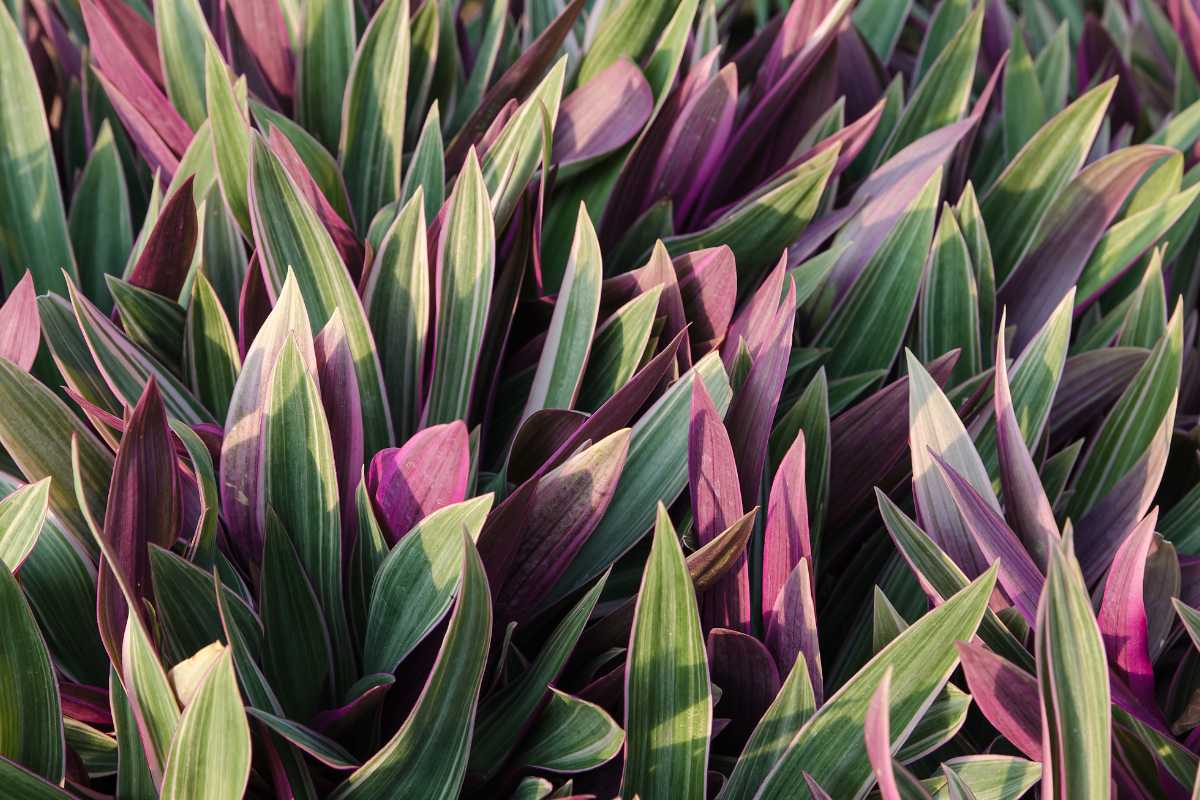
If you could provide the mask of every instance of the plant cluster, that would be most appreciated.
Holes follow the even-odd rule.
[[[3,0],[0,12],[0,797],[24,800],[499,798],[1007,800],[1200,797],[1200,165],[1200,0]]]

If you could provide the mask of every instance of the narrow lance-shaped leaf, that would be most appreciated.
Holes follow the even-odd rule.
[[[208,27],[204,12],[197,0],[165,0],[154,4],[154,19],[160,57],[166,82],[166,88],[172,104],[193,129],[198,128],[206,119],[205,66],[206,50],[216,46]]]
[[[464,555],[461,569],[462,589],[436,660],[414,709],[398,732],[332,795],[337,800],[360,800],[364,798],[425,798],[431,796],[456,796],[460,790],[466,769],[476,716],[478,697],[488,654],[492,618],[488,583],[477,551],[465,532],[462,536]]]
[[[250,775],[251,749],[250,732],[234,672],[232,652],[228,647],[221,647],[220,654],[203,679],[194,697],[185,709],[168,756],[162,791],[162,800],[234,800],[243,796]],[[218,763],[221,769],[212,769]]]
[[[0,268],[6,285],[14,287],[27,268],[32,271],[38,290],[63,292],[66,287],[62,272],[74,278],[76,269],[50,136],[37,79],[20,31],[7,6],[0,14],[0,68],[5,76],[0,102],[0,186],[4,187],[4,199],[0,206],[0,226],[5,232],[0,245]]]
[[[229,209],[245,236],[252,238],[248,193],[248,181],[250,145],[250,133],[245,107],[239,102],[226,65],[215,47],[209,47],[205,55],[205,83],[207,115],[211,124],[213,156],[216,162],[220,189]]]
[[[440,234],[436,270],[436,302],[431,383],[424,411],[424,425],[431,425],[467,418],[494,276],[495,234],[489,197],[478,162],[472,149],[450,199],[447,221]]]
[[[375,12],[363,35],[350,72],[343,102],[339,149],[340,161],[356,215],[363,230],[381,206],[399,196],[402,188],[401,169],[405,127],[406,95],[409,73],[409,6],[404,0],[385,0]]]
[[[545,408],[572,408],[578,394],[590,351],[599,309],[602,272],[600,246],[585,205],[580,204],[574,241],[525,410],[524,416]]]
[[[390,414],[386,401],[377,351],[359,295],[328,233],[311,206],[306,202],[278,159],[260,136],[256,135],[252,143],[251,210],[254,232],[268,285],[277,291],[282,288],[289,271],[293,270],[314,331],[323,327],[336,310],[340,310],[354,360],[363,412],[365,445],[367,452],[374,452],[390,444],[393,438]]]
[[[974,636],[996,581],[994,567],[933,611],[925,615],[897,637],[830,698],[793,738],[791,744],[766,778],[757,797],[763,799],[792,797],[806,771],[834,797],[854,797],[866,791],[872,779],[861,731],[870,699],[886,671],[891,670],[891,698],[889,712],[893,727],[903,732],[892,745],[901,744],[959,662],[954,642]]]
[[[0,560],[13,571],[17,571],[35,546],[47,516],[51,478],[46,478],[16,490],[0,501]]]
[[[1073,797],[1080,793],[1085,797],[1109,798],[1111,786],[1111,708],[1108,672],[1103,644],[1080,568],[1072,552],[1072,535],[1065,531],[1060,545],[1053,550],[1043,595],[1039,607],[1035,638],[1039,692],[1041,698],[1044,764],[1042,790],[1046,797]]]
[[[343,95],[351,72],[355,49],[355,14],[351,0],[317,0],[304,4],[296,84],[296,106],[298,120],[329,150],[335,150],[339,139]]]
[[[638,596],[625,677],[627,735],[622,787],[623,796],[703,798],[706,792],[707,764],[712,715],[708,667],[695,597],[678,540],[665,508],[659,503],[652,546]]]

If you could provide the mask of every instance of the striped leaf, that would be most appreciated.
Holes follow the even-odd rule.
[[[356,40],[355,13],[351,0],[314,0],[303,5],[296,83],[296,111],[299,122],[330,151],[335,150],[338,142],[343,108],[343,96],[351,72]]]
[[[164,667],[138,615],[130,613],[122,645],[122,658],[123,684],[128,694],[128,702],[135,718],[142,749],[155,784],[161,784],[165,764],[170,746],[180,720],[180,708]]]
[[[250,130],[244,101],[239,101],[237,92],[229,76],[228,69],[215,47],[209,47],[205,53],[205,73],[206,109],[211,128],[212,145],[221,192],[229,209],[245,236],[252,239],[248,194],[248,162],[250,150]]]
[[[765,780],[757,796],[762,799],[794,797],[806,771],[833,797],[855,797],[863,794],[873,780],[861,731],[870,700],[885,672],[891,671],[889,714],[894,729],[904,732],[891,742],[893,747],[902,746],[909,731],[931,704],[959,661],[954,641],[972,638],[980,622],[995,584],[996,572],[994,567],[971,584],[910,626],[853,676],[817,712],[797,734]]]
[[[333,796],[334,800],[361,800],[365,798],[389,798],[393,800],[458,796],[464,778],[474,727],[478,698],[488,653],[492,618],[488,583],[477,552],[469,536],[463,533],[462,589],[439,652],[416,706],[396,734],[343,784]]]
[[[951,208],[947,205],[943,210],[930,254],[928,275],[922,287],[918,312],[918,354],[925,363],[957,347],[961,351],[950,380],[950,385],[956,385],[979,373],[982,358],[980,340],[979,299],[971,256]]]
[[[393,548],[379,567],[372,589],[363,655],[364,668],[367,673],[391,673],[433,628],[449,609],[453,595],[460,583],[462,559],[462,536],[464,528],[472,540],[477,538],[492,504],[491,494],[442,508],[426,517]]]
[[[421,412],[423,377],[430,312],[430,294],[426,236],[426,220],[422,189],[417,192],[404,206],[383,237],[363,291],[363,299],[372,331],[378,344],[380,361],[398,441],[407,441],[417,429]]]
[[[1104,647],[1078,561],[1072,553],[1072,535],[1066,530],[1060,546],[1053,549],[1038,612],[1035,639],[1038,685],[1041,699],[1044,763],[1042,790],[1046,797],[1084,796],[1104,799],[1110,797],[1111,709],[1108,670]]]
[[[21,32],[7,6],[0,11],[0,70],[5,77],[0,95],[0,186],[4,186],[0,212],[0,227],[5,233],[0,239],[0,270],[6,286],[14,286],[28,268],[32,273],[38,292],[65,291],[64,273],[73,279],[77,271],[49,132],[37,79]]]
[[[433,349],[433,368],[423,421],[426,426],[467,419],[494,279],[495,232],[488,192],[477,160],[472,149],[448,202],[448,214],[440,235],[437,254],[435,295],[436,303]]]
[[[671,797],[701,800],[706,796],[708,751],[713,719],[707,659],[696,598],[676,533],[664,506],[659,502],[653,540],[638,596],[625,671],[626,743],[621,789],[622,796]]]
[[[11,571],[16,572],[34,548],[46,520],[51,480],[44,478],[36,482],[16,490],[0,501],[0,559]]]
[[[619,308],[597,328],[576,405],[579,410],[593,412],[632,377],[641,363],[650,340],[663,287],[659,285],[645,291]]]
[[[198,128],[206,119],[205,65],[206,51],[217,46],[209,31],[204,12],[197,0],[164,0],[154,4],[154,19],[159,53],[163,68],[167,92],[173,106],[193,129]]]
[[[351,684],[351,659],[348,630],[342,600],[342,563],[338,489],[330,432],[314,377],[293,338],[286,341],[272,369],[264,402],[262,435],[263,471],[262,501],[268,514],[274,512],[291,542],[322,609],[335,657],[332,679],[335,694],[340,694]]]
[[[404,0],[385,0],[378,8],[362,36],[346,85],[339,143],[339,159],[358,221],[364,228],[382,206],[400,196],[402,187],[401,165],[405,131],[406,93],[409,73],[409,5]]]
[[[653,504],[673,502],[687,484],[687,446],[692,386],[696,379],[703,381],[717,411],[723,415],[733,393],[718,353],[713,352],[703,358],[646,411],[634,426],[624,467],[606,514],[543,602],[548,605],[561,599],[603,572],[618,558],[639,542],[654,522]]]
[[[321,330],[336,310],[340,310],[354,360],[363,412],[365,450],[372,453],[392,443],[392,431],[376,349],[358,293],[326,229],[262,137],[256,135],[252,141],[250,213],[267,283],[278,293],[292,269],[309,315],[312,330]]]
[[[565,693],[551,687],[549,698],[514,761],[526,768],[558,773],[579,773],[599,768],[619,754],[624,741],[624,733],[620,727],[604,709],[597,705]]]
[[[100,126],[76,190],[69,214],[69,233],[74,250],[89,254],[84,264],[79,265],[79,284],[105,311],[109,310],[111,304],[104,296],[107,289],[104,280],[105,275],[120,275],[133,244],[132,221],[130,198],[123,166],[110,123],[106,119]]]
[[[602,274],[602,260],[599,242],[585,206],[581,203],[573,243],[567,266],[525,408],[524,417],[543,409],[569,409],[573,407],[581,385],[591,346],[599,309]]]
[[[0,572],[0,624],[5,633],[0,639],[0,756],[53,783],[60,783],[64,775],[64,737],[59,692],[47,649],[34,617],[11,570],[6,565]]]
[[[186,318],[183,358],[185,372],[192,390],[210,412],[218,419],[226,420],[241,364],[236,337],[219,299],[203,270],[195,272]]]
[[[444,146],[441,131],[441,123],[438,105],[435,101],[426,118],[415,148],[407,164],[403,181],[401,199],[406,202],[416,195],[419,190],[423,191],[425,216],[430,219],[435,218],[444,201],[445,179]]]
[[[249,778],[251,755],[250,732],[237,683],[230,648],[222,647],[219,655],[206,674],[195,695],[184,711],[167,760],[161,795],[163,800],[235,800],[242,797]]]

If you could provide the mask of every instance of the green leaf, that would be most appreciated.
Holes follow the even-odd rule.
[[[712,723],[712,704],[706,653],[695,593],[678,539],[664,506],[659,502],[652,545],[638,595],[629,647],[625,678],[627,739],[621,789],[622,796],[663,797],[702,799],[706,796],[707,767]]]
[[[581,386],[579,397],[575,405],[580,411],[593,412],[632,377],[641,363],[650,340],[663,287],[659,285],[646,290],[620,307],[597,328]]]
[[[339,144],[339,159],[359,224],[365,227],[381,207],[400,195],[402,183],[402,158],[405,129],[406,96],[409,68],[409,4],[404,0],[385,0],[375,12],[363,35],[351,69],[342,106],[342,120]]]
[[[150,772],[156,783],[161,782],[166,758],[180,718],[180,709],[173,690],[160,660],[138,615],[130,612],[126,626],[122,648],[123,683],[128,695],[128,701],[134,713]]]
[[[354,769],[359,765],[358,760],[340,745],[323,735],[305,726],[259,709],[247,708],[248,714],[325,765],[334,769]]]
[[[1045,103],[1044,109],[1048,113],[1057,113],[1064,108],[1068,96],[1071,71],[1071,54],[1067,26],[1062,24],[1049,42],[1043,46],[1035,61],[1035,65],[1040,91]]]
[[[328,233],[312,208],[303,198],[277,158],[271,153],[262,137],[255,135],[252,145],[252,186],[251,209],[256,239],[268,284],[277,292],[281,289],[289,271],[293,270],[308,313],[312,330],[320,330],[336,310],[340,310],[354,360],[363,414],[365,452],[374,453],[392,443],[392,429],[376,349],[358,293]],[[323,4],[316,2],[309,5],[310,10]]]
[[[415,708],[395,735],[333,794],[333,800],[363,800],[367,798],[386,798],[393,800],[458,796],[465,775],[478,698],[489,648],[492,620],[489,588],[480,558],[469,536],[463,533],[462,589],[436,661]]]
[[[922,286],[918,314],[917,354],[927,363],[957,347],[962,350],[948,384],[956,385],[977,374],[981,368],[981,354],[978,293],[970,254],[952,209],[945,205],[933,243],[927,278]]]
[[[472,149],[449,200],[449,209],[438,245],[436,324],[432,373],[424,417],[425,426],[467,419],[494,278],[495,232],[488,192],[477,160]]]
[[[835,145],[757,189],[709,226],[697,232],[665,239],[664,243],[672,256],[723,244],[732,248],[737,261],[739,282],[753,285],[766,268],[778,260],[780,253],[802,233],[819,209],[819,203],[837,161],[839,149]]]
[[[602,707],[567,694],[551,687],[549,699],[514,760],[525,768],[561,773],[576,773],[596,769],[614,758],[620,751],[625,739],[623,730]]]
[[[966,109],[974,76],[984,14],[984,5],[978,5],[930,67],[928,74],[918,83],[895,128],[890,141],[876,162],[881,163],[889,157],[926,134],[957,121]]]
[[[1200,183],[1171,196],[1144,210],[1123,219],[1110,227],[1097,244],[1082,272],[1076,289],[1077,309],[1094,300],[1105,289],[1119,278],[1137,257],[1154,245],[1190,209],[1194,209],[1194,204],[1200,193]]]
[[[299,122],[328,149],[333,150],[338,143],[343,107],[343,95],[351,72],[355,51],[356,32],[354,11],[351,0],[312,0],[304,4],[296,77],[296,111]]]
[[[543,409],[569,409],[573,407],[583,378],[598,316],[603,272],[600,245],[585,205],[580,204],[573,244],[561,287],[554,305],[554,310],[525,408],[524,417]]]
[[[626,57],[635,62],[641,62],[651,51],[661,34],[671,21],[677,6],[674,0],[623,0],[620,4],[605,13],[581,63],[576,81],[580,87],[622,57]],[[686,15],[689,29],[695,12],[696,2],[679,3],[679,7],[691,6],[691,14]]]
[[[750,800],[797,732],[803,727],[816,711],[816,702],[804,654],[799,653],[777,695],[757,725],[742,751],[731,774],[718,795],[719,800]]]
[[[106,283],[116,305],[125,334],[131,342],[173,372],[180,372],[186,311],[177,303],[155,292],[134,285],[115,277],[107,276]]]
[[[118,764],[117,743],[113,737],[87,724],[64,716],[64,729],[66,744],[80,759],[89,777],[98,779],[116,774]]]
[[[215,47],[206,49],[205,68],[206,108],[211,127],[213,151],[217,167],[219,184],[226,203],[245,236],[253,241],[248,195],[250,134],[245,106],[239,99],[229,76],[228,69]]]
[[[25,769],[7,758],[0,757],[0,783],[5,789],[6,797],[10,800],[72,800],[73,796],[54,784]]]
[[[828,389],[824,368],[821,368],[794,404],[779,420],[772,431],[769,442],[769,471],[774,474],[798,435],[802,432],[805,438],[805,482],[810,535],[815,562],[819,561],[820,545],[823,522],[827,512],[831,444],[830,437],[830,413]]]
[[[614,561],[639,542],[654,521],[653,508],[657,502],[672,503],[687,484],[687,445],[692,385],[696,379],[703,380],[716,409],[723,414],[730,401],[732,390],[718,354],[714,351],[703,358],[671,387],[634,425],[628,451],[618,484],[604,517],[580,549],[544,602],[548,607],[606,570]]]
[[[689,37],[699,0],[681,0],[676,3],[674,12],[662,30],[650,55],[645,61],[643,72],[655,97],[654,116],[658,113],[667,99],[668,91],[674,84]],[[620,53],[613,56],[604,55],[595,57],[608,59],[606,67],[619,58]],[[593,42],[589,55],[596,49]],[[596,75],[603,69],[597,67]]]
[[[1081,464],[1067,508],[1067,516],[1078,520],[1118,482],[1141,458],[1154,439],[1166,419],[1173,418],[1182,365],[1182,307],[1177,307],[1163,336],[1103,422]]]
[[[357,640],[361,645],[366,629],[372,589],[375,578],[389,552],[389,548],[373,510],[364,475],[360,479],[355,495],[358,523],[357,535],[351,557],[348,578],[348,615]]]
[[[888,63],[912,8],[912,0],[866,0],[859,3],[852,16],[855,27],[882,63]]]
[[[476,735],[468,767],[470,771],[481,773],[484,778],[493,778],[518,743],[521,734],[549,689],[552,693],[549,706],[541,710],[537,728],[554,732],[549,742],[534,740],[537,744],[527,744],[524,752],[534,749],[536,761],[523,761],[519,763],[546,769],[545,759],[558,763],[573,756],[586,758],[579,751],[590,749],[595,730],[582,731],[562,724],[577,713],[584,720],[595,722],[592,708],[579,708],[580,701],[574,698],[562,699],[550,684],[555,681],[573,650],[593,610],[607,579],[605,575],[592,587],[557,625],[528,669],[486,700],[480,709]],[[568,733],[580,734],[581,738],[555,753],[560,759],[548,758],[547,744],[563,744],[559,740]],[[551,707],[558,704],[558,716],[547,719]],[[621,744],[619,738],[616,746],[604,761],[613,756]],[[559,767],[556,771],[576,771]]]
[[[250,102],[250,109],[260,129],[277,128],[290,142],[326,198],[342,218],[349,223],[353,220],[348,193],[337,161],[323,145],[299,124],[275,110],[253,99]]]
[[[1072,552],[1072,537],[1069,528],[1063,534],[1061,545],[1053,549],[1037,618],[1035,647],[1045,742],[1047,789],[1057,796],[1085,796],[1091,798],[1108,798],[1110,793],[1111,727],[1112,723],[1108,670],[1105,649],[1079,565]]]
[[[1154,252],[1133,296],[1134,300],[1124,321],[1117,345],[1152,349],[1165,331],[1167,323],[1166,291],[1162,271],[1162,251],[1159,247]]]
[[[1002,283],[1033,243],[1042,221],[1056,198],[1083,163],[1102,120],[1115,87],[1115,80],[1110,80],[1086,93],[1044,125],[1014,157],[983,199],[981,208],[992,245],[997,283]]]
[[[835,379],[873,370],[889,368],[900,349],[917,297],[934,229],[942,173],[939,167],[864,268],[817,337],[816,345],[833,349],[825,366],[831,378]],[[871,336],[864,336],[863,331],[871,331]]]
[[[105,297],[107,289],[104,279],[106,275],[120,276],[132,246],[132,219],[126,178],[110,124],[106,119],[101,125],[75,192],[69,215],[70,237],[74,250],[89,254],[84,264],[80,265],[80,286],[106,310],[111,306]]]
[[[5,633],[0,639],[0,755],[53,783],[61,783],[64,773],[64,736],[58,687],[46,647],[33,615],[22,594],[21,589],[8,567],[4,566],[0,572],[0,627]]]
[[[932,65],[963,27],[971,12],[971,0],[945,0],[938,4],[931,17],[921,48],[914,74],[914,81],[919,81],[929,70]]]
[[[0,74],[5,75],[0,93],[0,188],[0,229],[5,233],[0,239],[0,268],[5,286],[14,286],[27,270],[32,272],[37,290],[63,292],[67,286],[62,271],[74,279],[76,268],[48,125],[43,110],[43,100],[22,34],[6,8],[0,11]]]
[[[435,101],[426,118],[415,148],[407,163],[406,173],[403,180],[401,199],[406,202],[416,195],[419,190],[423,190],[425,216],[429,219],[435,219],[444,201],[445,184],[444,146],[441,131],[439,107]]]
[[[68,290],[79,327],[107,384],[125,407],[133,408],[148,381],[152,376],[156,381],[169,414],[191,424],[215,421],[213,417],[172,372],[156,359],[137,346],[70,283]]]
[[[304,363],[294,338],[290,338],[281,350],[272,371],[266,397],[262,438],[264,471],[262,501],[266,506],[268,518],[273,510],[292,545],[322,609],[334,657],[332,680],[335,696],[345,690],[353,679],[348,629],[342,601],[342,562],[338,488],[329,428],[314,378]]]
[[[504,229],[542,157],[542,141],[543,121],[548,119],[551,135],[557,118],[564,83],[567,59],[564,55],[550,70],[544,79],[505,125],[482,159],[482,172],[491,200],[491,207],[497,229]]]
[[[70,452],[72,438],[78,439],[82,474],[79,476],[91,507],[104,509],[113,467],[113,455],[57,396],[27,373],[5,359],[0,358],[0,407],[6,409],[0,416],[0,444],[29,481],[51,477],[49,506],[68,528],[84,551],[93,555],[99,551],[79,508],[72,487],[74,480]]]
[[[12,571],[17,571],[34,548],[46,520],[51,480],[44,478],[8,494],[0,503],[0,560]]]
[[[1002,126],[1004,149],[1010,157],[1016,155],[1023,146],[1033,138],[1050,116],[1033,61],[1025,44],[1024,37],[1019,31],[1015,31],[1012,38],[1012,45],[1005,71],[1002,90],[1004,99]]]
[[[154,4],[154,24],[167,92],[173,106],[194,130],[206,120],[205,64],[206,49],[216,47],[203,11],[196,0],[160,0]]]
[[[236,679],[230,650],[223,647],[219,656],[204,678],[195,696],[185,709],[168,757],[162,790],[162,800],[237,800],[242,797],[249,778],[251,757],[250,733]]]
[[[397,543],[380,566],[373,585],[363,655],[364,672],[369,673],[391,673],[433,628],[449,609],[453,595],[460,582],[462,558],[462,534],[465,529],[473,541],[479,535],[493,499],[491,494],[441,508],[423,519]]]
[[[220,420],[226,419],[241,363],[236,337],[219,299],[203,270],[195,272],[186,318],[183,357],[184,366],[191,389],[206,407]]]
[[[803,772],[809,773],[833,797],[861,796],[873,780],[861,728],[872,695],[886,672],[891,669],[890,717],[893,728],[902,732],[893,746],[902,746],[917,719],[924,713],[957,665],[958,655],[953,642],[971,638],[980,624],[996,580],[995,566],[967,587],[911,625],[839,689],[800,730],[764,782],[757,797],[764,799],[795,797],[794,788],[803,784]]]
[[[947,685],[925,712],[911,732],[905,745],[897,752],[895,757],[900,763],[907,764],[934,751],[953,738],[959,731],[965,722],[972,703],[972,697],[951,684]]]
[[[108,683],[109,694],[118,746],[118,768],[116,785],[118,796],[135,800],[158,800],[158,790],[150,773],[137,728],[136,718],[115,669],[112,669]]]
[[[421,188],[417,194],[406,203],[383,237],[363,291],[363,299],[372,331],[378,344],[380,361],[398,441],[407,441],[417,430],[420,422],[425,353],[430,313],[430,295],[425,212]]]
[[[448,121],[450,130],[457,130],[465,123],[480,104],[492,79],[503,42],[506,25],[509,18],[509,0],[493,0],[481,9],[477,23],[483,31],[475,49],[475,56],[470,75],[457,100],[454,113]]]

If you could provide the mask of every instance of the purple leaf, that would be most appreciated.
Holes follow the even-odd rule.
[[[179,167],[179,157],[172,147],[128,97],[99,70],[94,70],[94,75],[104,89],[105,93],[152,172],[159,173],[161,179],[169,184]]]
[[[513,440],[506,469],[506,479],[514,485],[521,485],[555,454],[589,417],[585,413],[563,409],[542,409],[530,415],[522,424]]]
[[[976,545],[988,564],[999,563],[998,581],[1002,590],[1029,624],[1035,624],[1038,601],[1045,578],[1005,521],[962,475],[931,449],[930,454],[936,463],[943,487],[948,491]]]
[[[199,232],[199,227],[192,187],[195,175],[188,177],[172,194],[159,214],[128,279],[131,284],[156,293],[174,302],[178,301],[190,271]]]
[[[268,286],[264,280],[258,255],[256,250],[249,260],[239,296],[238,319],[238,344],[240,357],[244,360],[251,345],[270,313],[272,305]]]
[[[779,301],[783,294],[787,263],[786,256],[780,258],[775,267],[745,303],[729,327],[720,353],[727,369],[732,367],[742,340],[744,340],[752,358],[757,359],[773,328]]]
[[[149,543],[169,549],[177,539],[180,521],[179,477],[166,412],[155,381],[151,376],[132,413],[116,454],[102,531],[106,551],[115,560],[103,562],[97,612],[104,644],[114,664],[121,664],[121,647],[129,608],[123,595],[114,584],[114,570],[119,572],[122,582],[137,600],[150,597]]]
[[[735,751],[741,749],[780,690],[781,682],[775,662],[769,651],[756,638],[740,632],[718,627],[709,631],[706,643],[711,681],[721,688],[722,696],[718,704],[722,716],[728,716],[731,721],[722,734],[721,741]]]
[[[582,166],[624,145],[635,137],[650,118],[654,101],[649,85],[639,69],[627,59],[620,59],[562,100],[554,133],[551,163],[557,164],[561,172],[574,165]]]
[[[531,497],[519,531],[519,543],[513,559],[514,564],[503,586],[496,591],[497,620],[525,622],[561,576],[603,517],[613,496],[624,465],[629,443],[630,429],[624,428],[612,434],[574,456],[539,479]]]
[[[1084,576],[1090,586],[1095,583],[1109,566],[1127,531],[1131,531],[1150,508],[1166,466],[1171,440],[1170,429],[1171,415],[1168,415],[1144,454],[1127,473],[1114,484],[1110,492],[1085,513],[1076,526],[1076,549]]]
[[[0,356],[12,362],[25,371],[29,371],[33,364],[40,344],[41,330],[35,290],[31,271],[26,271],[0,308]]]
[[[387,674],[376,674],[362,678],[358,684],[369,683],[359,694],[341,706],[318,713],[312,722],[312,728],[327,736],[338,737],[351,732],[359,725],[370,720],[370,716],[379,706],[390,688],[395,682],[394,676]]]
[[[699,250],[676,257],[673,261],[686,318],[690,322],[689,335],[693,357],[698,359],[724,341],[733,314],[737,291],[737,272],[733,252],[727,245]]]
[[[772,609],[765,619],[767,645],[774,656],[777,664],[784,671],[790,670],[799,653],[804,653],[817,707],[823,703],[823,679],[814,600],[814,591],[811,580],[809,563],[807,559],[801,559],[776,597]]]
[[[281,8],[277,3],[254,0],[226,0],[241,36],[274,94],[283,98],[291,98],[293,94],[294,62],[288,30]]]
[[[1038,761],[1042,759],[1042,727],[1037,681],[1033,676],[978,644],[958,641],[957,646],[970,694],[988,721],[1015,747],[1031,759]]]
[[[160,86],[161,76],[156,80],[142,63],[144,58],[134,52],[131,42],[143,42],[142,36],[126,39],[110,12],[116,3],[110,2],[102,3],[97,0],[83,0],[80,4],[89,38],[96,69],[107,84],[111,85],[140,119],[140,123],[131,124],[116,98],[112,98],[123,120],[136,138],[135,129],[145,125],[157,135],[177,158],[185,152],[192,136],[192,130],[174,108]],[[123,15],[122,23],[129,19]]]
[[[1144,581],[1147,557],[1154,538],[1154,528],[1159,514],[1153,509],[1128,535],[1117,551],[1107,578],[1098,617],[1098,621],[1109,660],[1118,676],[1122,678],[1142,705],[1150,709],[1157,708],[1153,668],[1149,652],[1147,615],[1144,600]]]
[[[165,84],[158,49],[157,37],[154,27],[130,5],[122,0],[90,0],[79,4],[85,15],[85,25],[88,24],[86,18],[90,6],[95,6],[95,11],[104,15],[106,23],[132,57],[151,78],[154,83],[160,87]]]
[[[801,430],[780,464],[771,488],[763,544],[762,571],[762,598],[764,619],[770,620],[775,599],[785,587],[789,577],[801,559],[806,559],[811,563],[813,558],[809,532],[805,476],[805,435]]]
[[[1070,182],[1057,199],[1040,226],[1047,233],[1039,245],[1020,261],[998,289],[997,303],[1007,308],[1009,325],[1017,327],[1012,342],[1013,351],[1020,352],[1036,334],[1068,291],[1076,284],[1094,247],[1123,205],[1126,198],[1150,167],[1175,151],[1170,148],[1150,145],[1141,145],[1122,149],[1086,167]]]
[[[863,728],[867,754],[883,800],[902,800],[894,769],[890,743],[889,700],[892,669],[888,667],[869,702],[866,711]]]
[[[1130,66],[1109,33],[1094,15],[1088,14],[1085,19],[1083,32],[1076,50],[1077,84],[1080,94],[1114,76],[1119,78],[1113,97],[1112,122],[1114,131],[1124,125],[1136,126],[1141,122],[1143,110]]]
[[[733,400],[727,414],[729,433],[738,467],[744,506],[751,506],[757,500],[767,453],[767,445],[787,370],[792,342],[792,333],[796,315],[794,282],[789,277],[787,295],[775,313],[773,327],[760,353],[756,355],[745,382]]]
[[[1050,413],[1051,447],[1057,449],[1077,438],[1096,418],[1120,396],[1148,357],[1148,351],[1142,348],[1114,347],[1090,351],[1067,358]]]
[[[688,443],[688,465],[689,487],[697,539],[701,545],[707,544],[742,515],[742,499],[733,450],[728,433],[702,381],[695,381],[693,385]],[[748,631],[751,618],[749,576],[744,557],[733,571],[701,598],[701,618],[706,628],[725,627]]]
[[[356,533],[358,515],[355,500],[355,495],[364,464],[364,450],[362,413],[354,364],[340,310],[335,310],[333,315],[314,339],[314,351],[322,405],[328,421],[339,490],[342,546],[343,559],[349,559]]]
[[[683,230],[701,194],[711,183],[715,171],[726,162],[722,160],[733,126],[738,94],[736,66],[727,65],[701,89],[695,93],[681,109],[661,148],[650,176],[648,194],[641,198],[639,214],[662,198],[670,198],[673,204],[674,222],[677,230]]]
[[[367,478],[368,491],[389,545],[393,545],[413,528],[415,524],[433,511],[465,499],[471,462],[467,427],[460,419],[450,423],[432,426],[417,433],[401,447],[382,450],[372,459]]]
[[[1009,383],[1003,335],[997,337],[993,405],[996,424],[997,447],[1005,509],[1016,533],[1040,570],[1046,570],[1051,549],[1059,542],[1059,534],[1052,508],[1046,496],[1041,479],[1026,446],[1013,407]],[[999,330],[1006,330],[1003,315]]]
[[[60,678],[58,684],[63,716],[95,726],[111,727],[113,723],[109,695],[107,690],[103,688],[73,683]]]

